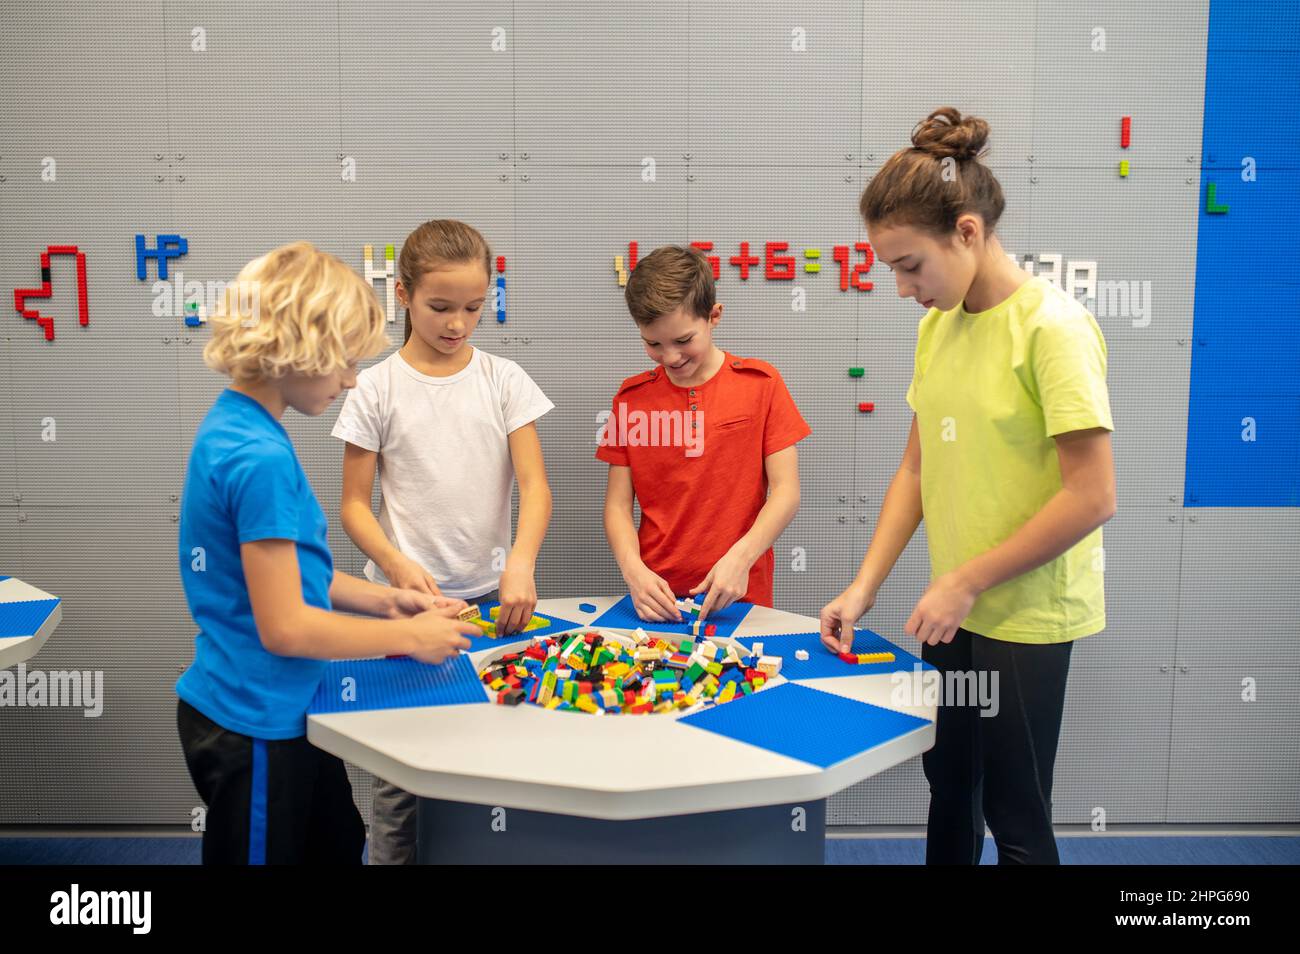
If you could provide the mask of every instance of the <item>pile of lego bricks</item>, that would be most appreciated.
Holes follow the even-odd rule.
[[[756,692],[781,671],[781,657],[756,656],[738,645],[720,646],[709,639],[653,637],[638,629],[632,647],[593,631],[568,633],[555,637],[536,637],[525,650],[504,654],[481,671],[480,677],[494,694],[498,704],[515,706],[525,701],[550,709],[598,714],[644,714],[721,703]]]

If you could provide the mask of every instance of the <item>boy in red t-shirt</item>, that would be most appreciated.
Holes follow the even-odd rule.
[[[712,334],[722,315],[709,262],[695,249],[666,245],[639,262],[628,281],[624,298],[655,368],[626,379],[615,396],[596,456],[610,464],[604,515],[605,531],[641,620],[680,621],[675,597],[707,592],[700,617],[740,600],[772,606],[774,557],[771,546],[799,509],[799,485],[796,443],[811,433],[776,369],[761,360],[736,358],[713,345]],[[634,494],[643,511],[639,530],[632,523]]]

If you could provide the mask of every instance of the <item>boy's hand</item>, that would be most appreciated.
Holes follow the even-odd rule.
[[[497,631],[500,636],[522,631],[532,618],[537,602],[537,595],[532,566],[509,560],[499,582],[499,594],[500,606],[497,623]]]
[[[647,621],[668,622],[681,622],[681,615],[676,605],[676,600],[671,588],[666,581],[648,568],[643,562],[629,571],[625,576],[635,611],[640,619]]]
[[[481,630],[475,624],[457,620],[450,607],[432,609],[412,617],[408,622],[411,641],[407,654],[418,661],[437,664],[468,649],[471,644],[467,636],[481,635]],[[453,613],[449,619],[447,613]]]
[[[904,627],[904,631],[921,642],[931,645],[950,642],[970,611],[979,594],[954,572],[949,572],[934,580],[920,599]]]
[[[858,619],[874,606],[875,592],[863,590],[855,585],[851,585],[820,611],[821,641],[831,653],[851,652],[854,635],[854,626]]]
[[[423,567],[403,554],[399,555],[387,565],[380,568],[391,586],[425,593],[435,597],[441,597],[442,593],[433,577]]]
[[[708,591],[699,617],[702,621],[711,611],[723,609],[743,597],[748,588],[748,577],[751,563],[738,553],[734,545],[713,567],[702,582],[690,590],[691,596]]]

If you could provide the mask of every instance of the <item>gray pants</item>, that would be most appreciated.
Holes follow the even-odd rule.
[[[417,834],[417,797],[395,785],[376,776],[373,780],[371,821],[369,835],[368,861],[369,865],[400,865],[416,863]],[[482,596],[466,599],[466,603],[479,604],[498,600],[498,591],[494,590]]]

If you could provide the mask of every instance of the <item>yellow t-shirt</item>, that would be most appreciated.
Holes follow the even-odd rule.
[[[920,440],[922,502],[934,579],[1006,540],[1063,487],[1054,435],[1100,426],[1113,431],[1106,384],[1106,344],[1095,319],[1080,303],[1040,277],[1032,277],[999,305],[980,313],[931,309],[920,322],[913,375],[906,399],[916,413]],[[1105,627],[1102,532],[1099,527],[1055,560],[983,592],[962,626],[982,636],[1020,643],[1060,643],[1099,632]]]

